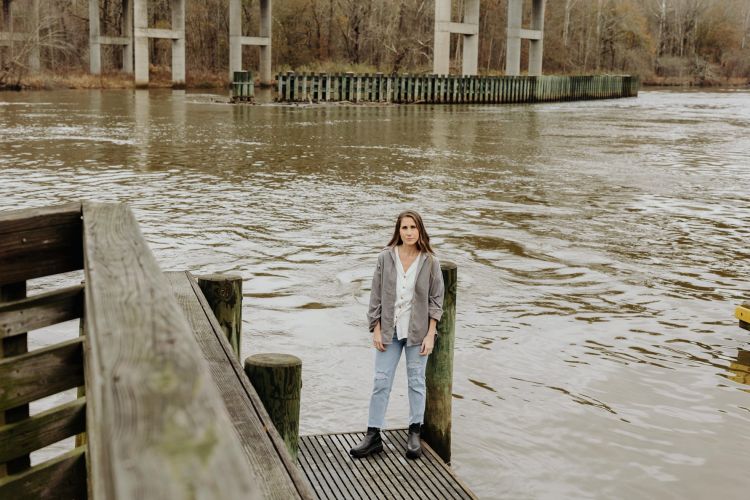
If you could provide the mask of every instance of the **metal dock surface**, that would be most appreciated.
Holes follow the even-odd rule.
[[[365,436],[363,432],[300,436],[298,462],[318,498],[323,499],[410,499],[419,500],[427,498],[444,499],[475,499],[476,497],[431,448],[423,442],[423,456],[417,460],[405,459],[405,447],[408,429],[382,430],[384,451],[360,460],[350,457],[348,450],[357,444]]]

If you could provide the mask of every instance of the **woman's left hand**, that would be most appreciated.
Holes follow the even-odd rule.
[[[421,346],[420,355],[426,356],[432,353],[434,346],[435,339],[435,335],[428,333],[422,342]]]

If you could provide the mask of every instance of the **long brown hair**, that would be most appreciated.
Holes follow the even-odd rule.
[[[387,246],[392,247],[403,244],[400,234],[400,227],[403,217],[411,217],[415,222],[419,233],[419,237],[416,243],[417,249],[421,252],[425,252],[429,254],[435,254],[430,245],[430,239],[421,217],[417,212],[411,210],[407,210],[399,213],[396,223],[394,233]]]

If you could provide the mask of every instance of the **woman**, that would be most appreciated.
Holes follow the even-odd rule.
[[[386,410],[395,372],[403,349],[406,354],[410,415],[406,457],[415,459],[421,456],[420,432],[425,408],[425,369],[428,357],[434,348],[437,322],[441,319],[444,287],[440,265],[433,252],[421,217],[415,211],[405,211],[398,215],[393,236],[387,246],[379,255],[372,283],[368,316],[373,345],[376,349],[374,384],[370,402],[367,434],[360,444],[350,450],[352,456],[360,458],[382,451],[383,447],[380,431],[384,424]]]

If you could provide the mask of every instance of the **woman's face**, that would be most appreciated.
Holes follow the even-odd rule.
[[[413,218],[406,216],[401,219],[400,226],[400,235],[401,239],[405,245],[415,245],[419,238],[419,231],[416,223]]]

